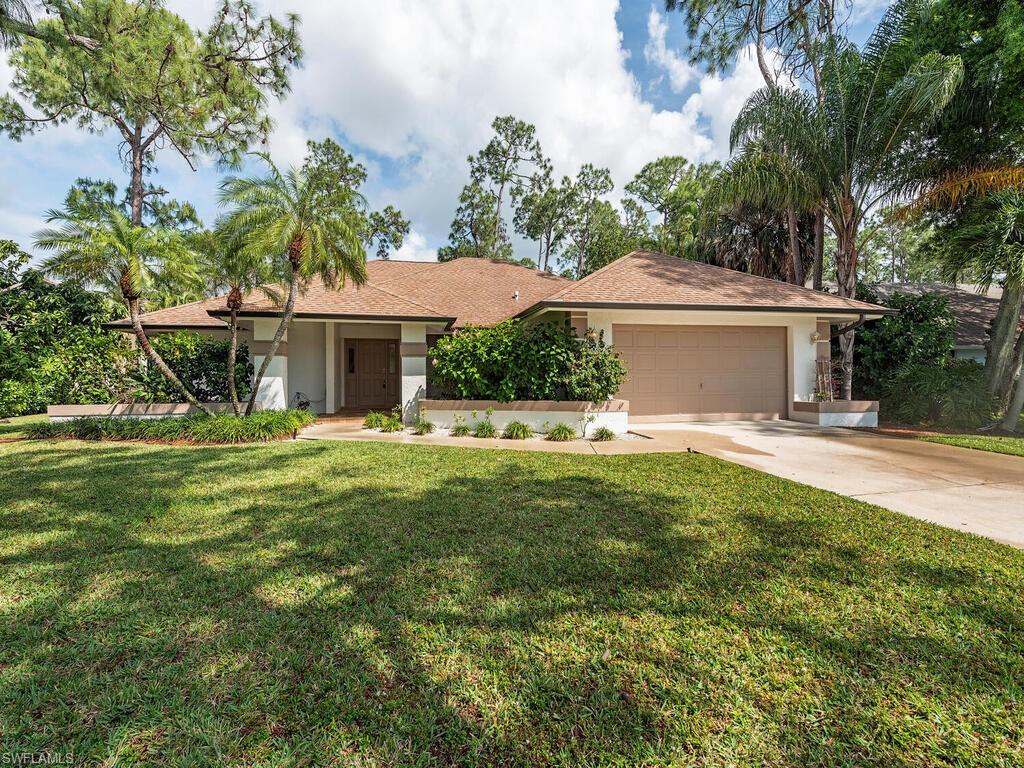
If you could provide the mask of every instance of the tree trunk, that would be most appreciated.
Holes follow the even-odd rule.
[[[294,313],[295,302],[299,284],[299,269],[293,258],[289,291],[281,321],[276,331],[267,353],[254,379],[253,386],[245,411],[247,416],[252,413],[262,380],[271,362],[274,357]]]
[[[812,278],[814,290],[822,291],[823,285],[823,266],[824,244],[824,216],[820,211],[815,214],[814,229],[813,273]]]
[[[139,310],[138,297],[126,298],[128,306],[132,325],[137,339],[146,356],[158,369],[167,380],[178,389],[189,403],[207,415],[212,415],[211,411],[194,396],[188,390],[151,345],[141,323],[141,316]]]
[[[235,416],[241,416],[241,406],[238,398],[235,371],[237,351],[237,304],[231,300],[236,293],[240,293],[237,288],[232,288],[228,301],[231,306],[229,323],[230,336],[227,363],[227,387]]]
[[[856,298],[856,276],[857,256],[854,233],[849,225],[841,231],[837,232],[838,246],[836,257],[836,268],[839,297]],[[840,357],[843,372],[841,396],[844,400],[852,400],[852,385],[855,331],[850,330],[839,337]]]
[[[998,397],[1000,404],[1005,403],[1005,398],[1013,380],[1013,368],[1014,344],[1017,338],[1021,311],[1024,300],[1024,286],[1008,280],[1003,288],[1003,293],[992,325],[985,366],[985,379],[990,393]]]
[[[1018,430],[1021,414],[1024,409],[1024,373],[1020,373],[1024,365],[1024,332],[1021,332],[1016,343],[1016,352],[1014,356],[1013,370],[1017,376],[1015,389],[1001,425],[1002,429],[1008,432],[1014,432]]]
[[[142,226],[143,203],[144,199],[143,188],[143,173],[142,126],[137,124],[131,143],[131,165],[129,191],[130,199],[130,221],[135,226]]]
[[[789,272],[791,276],[791,282],[802,287],[804,284],[804,274],[799,245],[798,223],[796,213],[793,208],[788,208],[786,212],[789,242],[790,260],[790,267]]]

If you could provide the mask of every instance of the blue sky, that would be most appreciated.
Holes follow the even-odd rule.
[[[465,157],[487,142],[490,121],[498,114],[512,114],[536,124],[540,141],[559,174],[574,174],[585,161],[611,168],[617,187],[613,198],[644,163],[664,154],[681,154],[693,161],[726,158],[728,127],[747,95],[762,84],[752,60],[743,57],[732,71],[716,78],[687,65],[687,41],[680,17],[647,0],[440,0],[428,3],[399,0],[348,0],[343,3],[261,0],[259,9],[276,13],[297,9],[303,19],[305,65],[293,75],[293,94],[270,108],[276,127],[268,148],[280,165],[301,161],[305,140],[333,135],[369,167],[366,191],[372,206],[397,205],[412,222],[413,232],[399,257],[430,260],[444,242],[460,188],[466,179]],[[31,251],[32,233],[39,229],[46,209],[59,206],[67,189],[79,175],[125,182],[114,134],[91,135],[64,125],[15,142],[0,138],[0,238],[12,238]],[[217,216],[215,193],[221,171],[207,161],[194,173],[168,149],[158,156],[159,173],[152,178],[179,199],[191,200],[208,222]],[[862,41],[886,4],[869,0],[853,6],[851,36]],[[168,0],[168,5],[196,26],[208,24],[209,3],[204,0]],[[12,72],[0,61],[0,88],[6,88]],[[522,255],[530,255],[529,245],[518,243]]]

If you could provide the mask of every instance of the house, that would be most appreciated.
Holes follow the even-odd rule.
[[[367,264],[369,283],[359,288],[350,283],[332,291],[316,281],[297,300],[295,318],[269,369],[258,397],[265,408],[283,408],[308,399],[316,412],[331,413],[341,408],[384,409],[399,405],[410,419],[428,387],[427,349],[436,338],[470,324],[489,325],[511,318],[571,324],[579,332],[595,329],[620,352],[629,372],[620,396],[629,402],[630,421],[799,418],[807,403],[816,400],[816,360],[829,358],[829,327],[882,317],[893,310],[751,275],[650,252],[632,252],[577,282],[514,264],[467,258],[444,263],[372,261]],[[217,335],[226,334],[224,297],[218,297],[144,314],[143,325],[152,332],[192,329]],[[268,298],[256,293],[246,296],[240,315],[242,335],[258,367],[277,328],[279,311]],[[108,326],[131,331],[124,319]]]
[[[955,358],[972,359],[983,364],[986,359],[990,328],[997,311],[1002,293],[1001,288],[993,286],[983,293],[970,287],[955,287],[933,283],[910,284],[902,283],[877,283],[870,286],[880,299],[887,302],[892,295],[899,293],[918,295],[934,294],[947,298],[952,315],[956,321],[955,339],[953,353]],[[1022,313],[1022,326],[1024,326],[1024,313]]]

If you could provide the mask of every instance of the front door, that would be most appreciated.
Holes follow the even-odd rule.
[[[398,386],[399,344],[397,340],[366,339],[347,340],[344,362],[346,374],[345,388],[346,407],[361,408],[386,409],[398,404]]]

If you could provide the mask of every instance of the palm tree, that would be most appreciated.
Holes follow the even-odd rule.
[[[233,238],[222,228],[205,231],[196,237],[196,246],[202,256],[203,270],[207,276],[212,292],[219,292],[227,288],[226,306],[229,311],[229,344],[227,364],[227,386],[235,415],[241,415],[242,408],[238,397],[235,371],[238,341],[238,314],[242,307],[244,295],[261,288],[272,297],[276,299],[277,293],[264,285],[271,279],[269,262],[265,259],[254,258],[252,254],[244,250],[237,238]]]
[[[915,2],[903,2],[889,9],[862,50],[845,41],[833,38],[825,47],[819,72],[823,85],[821,97],[795,88],[783,89],[762,88],[750,97],[733,124],[731,142],[740,154],[727,166],[722,195],[728,200],[821,212],[838,240],[835,262],[840,296],[855,297],[859,234],[866,217],[878,206],[904,197],[910,183],[919,176],[919,159],[913,148],[924,130],[935,122],[961,81],[963,68],[959,58],[933,54],[917,57],[912,50],[911,32],[918,6]],[[844,373],[843,397],[851,397],[854,332],[849,330],[840,337]]]
[[[1009,431],[1015,431],[1019,417],[1024,382],[1018,380],[1016,393],[1012,398],[1014,380],[1024,363],[1024,334],[1020,330],[1020,318],[1024,297],[1024,191],[1008,189],[973,201],[967,208],[959,226],[950,229],[939,242],[937,254],[945,280],[954,283],[967,271],[985,288],[995,282],[1003,282],[1003,292],[991,332],[986,364],[986,378],[990,391],[997,396],[1001,405],[1011,398],[1010,406],[1006,409],[1003,427]]]
[[[185,281],[190,275],[195,279],[195,256],[177,232],[165,229],[135,226],[119,207],[105,206],[97,218],[84,217],[74,210],[48,211],[47,222],[63,222],[62,226],[41,231],[36,236],[36,245],[43,250],[55,252],[41,264],[47,273],[68,279],[96,284],[123,301],[127,307],[136,337],[148,359],[194,407],[205,413],[211,413],[185,386],[151,345],[141,321],[141,301],[146,288],[159,279],[170,276],[177,281]]]
[[[292,168],[283,174],[264,154],[269,170],[268,176],[251,178],[228,177],[221,185],[220,203],[234,207],[223,219],[222,228],[230,237],[239,239],[242,254],[249,258],[270,260],[277,273],[288,274],[288,289],[280,323],[255,377],[245,413],[251,413],[263,378],[293,317],[297,293],[314,277],[319,277],[326,286],[333,288],[349,279],[359,286],[366,282],[365,251],[359,236],[360,224],[357,208],[360,196],[329,173],[318,173],[315,167]]]

